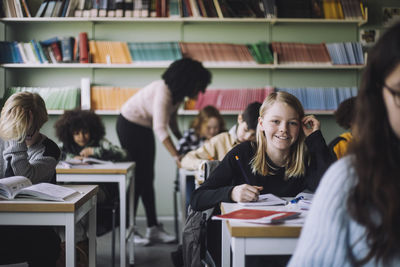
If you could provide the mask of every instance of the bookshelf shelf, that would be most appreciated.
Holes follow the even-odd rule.
[[[204,18],[200,17],[176,18],[173,17],[169,18],[132,18],[122,17],[120,18],[112,17],[58,17],[40,18],[32,17],[30,18],[1,18],[0,22],[5,23],[31,23],[64,22],[92,22],[94,23],[99,22],[103,23],[124,22],[151,22],[166,23],[170,22],[191,23],[202,23],[206,22],[221,23],[230,23],[234,22],[243,23],[269,23],[273,24],[284,23],[337,23],[356,24],[361,25],[367,23],[367,19],[324,19],[292,18],[219,18]]]
[[[153,69],[157,68],[162,69],[167,68],[172,62],[167,61],[163,62],[136,63],[130,64],[96,64],[92,63],[88,64],[74,63],[41,64],[4,64],[0,65],[2,67],[8,69],[29,69],[34,68],[39,69],[54,68],[77,69],[81,68],[82,69]],[[282,65],[264,64],[233,64],[209,63],[205,62],[204,65],[206,68],[213,69],[336,69],[340,70],[349,69],[356,69],[356,70],[364,68],[364,65],[333,65],[311,64],[306,65],[304,64]]]

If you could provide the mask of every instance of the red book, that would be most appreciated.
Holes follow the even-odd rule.
[[[212,217],[213,219],[220,220],[233,220],[245,222],[250,222],[254,223],[267,224],[281,223],[287,220],[296,218],[302,213],[296,212],[276,211],[272,210],[268,210],[246,209],[240,209],[235,211],[221,215],[217,215]]]
[[[62,54],[60,49],[59,42],[54,42],[50,44],[50,46],[52,50],[54,55],[57,62],[62,62]]]
[[[80,63],[89,63],[89,56],[88,41],[88,37],[86,32],[82,32],[80,33],[79,34],[79,59]]]

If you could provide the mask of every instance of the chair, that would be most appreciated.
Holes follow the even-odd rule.
[[[192,210],[189,205],[188,214],[183,233],[183,251],[184,263],[188,266],[198,266],[200,263],[204,266],[215,267],[216,265],[210,254],[207,249],[207,222],[213,213],[214,212],[214,208],[209,209],[201,212]],[[218,165],[220,161],[207,161],[202,164],[201,169],[200,176],[206,180],[210,174]]]

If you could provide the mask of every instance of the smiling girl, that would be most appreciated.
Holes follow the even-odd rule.
[[[227,154],[218,167],[201,187],[193,194],[191,203],[194,210],[204,210],[212,207],[221,202],[247,202],[257,200],[259,194],[272,193],[281,197],[292,197],[306,189],[313,191],[317,188],[320,179],[325,171],[334,160],[330,154],[320,130],[320,122],[313,116],[304,116],[303,107],[297,98],[287,92],[276,92],[269,95],[264,101],[260,109],[260,115],[256,134],[257,142],[244,142],[235,147]],[[243,166],[244,174],[239,166]]]

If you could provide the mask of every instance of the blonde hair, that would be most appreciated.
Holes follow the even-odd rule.
[[[298,137],[295,143],[291,146],[290,153],[286,163],[285,179],[288,179],[292,177],[300,176],[305,174],[305,163],[306,147],[304,142],[305,138],[304,132],[300,129]],[[266,153],[267,149],[267,142],[264,133],[258,123],[256,134],[257,149],[255,155],[251,161],[252,171],[254,174],[258,173],[265,176],[272,172],[271,167],[268,165]],[[286,103],[296,111],[299,117],[300,122],[304,115],[304,110],[302,105],[296,97],[284,91],[270,93],[264,101],[260,109],[259,114],[260,118],[263,118],[273,104],[277,102]]]
[[[6,140],[15,140],[19,142],[23,142],[28,134],[29,128],[33,126],[38,131],[48,119],[48,116],[44,100],[37,93],[21,92],[12,95],[5,103],[1,112],[0,123],[0,137]],[[30,113],[31,112],[33,119],[32,125],[29,125]]]

